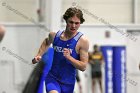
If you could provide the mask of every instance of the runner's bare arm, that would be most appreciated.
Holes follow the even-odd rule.
[[[55,32],[50,32],[47,39],[46,37],[45,39],[41,45],[37,54],[37,56],[42,56],[44,53],[48,48],[53,41],[55,34]]]
[[[50,32],[48,38],[45,38],[45,39],[41,45],[37,54],[33,60],[32,61],[33,65],[34,64],[40,61],[42,57],[42,56],[48,48],[53,41],[54,38],[56,33],[54,32]]]
[[[63,55],[66,56],[67,59],[72,63],[74,67],[82,71],[85,71],[86,69],[86,67],[88,63],[88,57],[89,59],[88,55],[89,43],[87,39],[85,38],[81,40],[79,52],[80,56],[80,60],[77,60],[71,56],[66,54]],[[66,49],[66,51],[67,51],[67,50]]]

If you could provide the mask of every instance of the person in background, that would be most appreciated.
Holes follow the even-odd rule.
[[[93,93],[94,93],[95,89],[95,85],[96,79],[98,81],[100,88],[101,93],[103,93],[102,84],[102,74],[101,65],[103,64],[104,60],[102,53],[100,50],[99,46],[98,45],[94,45],[93,48],[93,52],[89,53],[89,63],[91,64],[91,68],[92,82],[92,89]]]
[[[3,25],[0,25],[0,42],[1,42],[5,34],[5,30],[6,31]]]

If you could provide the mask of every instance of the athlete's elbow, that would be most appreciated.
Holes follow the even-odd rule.
[[[87,69],[85,68],[80,70],[82,71],[83,72]]]
[[[87,63],[84,62],[77,67],[80,71],[85,71],[87,66]]]
[[[84,66],[80,69],[83,73],[86,69],[86,66]]]

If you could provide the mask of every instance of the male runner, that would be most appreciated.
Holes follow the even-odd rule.
[[[34,58],[33,63],[39,62],[41,59],[41,57],[46,50],[47,50],[51,43],[53,44],[54,51],[54,55],[52,67],[47,76],[45,81],[46,85],[46,89],[47,93],[73,93],[75,82],[76,73],[76,69],[78,69],[85,72],[88,61],[88,55],[89,43],[87,39],[82,33],[77,31],[81,24],[85,21],[83,17],[83,14],[81,10],[74,7],[67,9],[63,17],[66,22],[66,26],[65,30],[61,31],[56,32],[58,33],[52,32],[49,33],[49,37],[44,40],[42,44],[36,57]]]

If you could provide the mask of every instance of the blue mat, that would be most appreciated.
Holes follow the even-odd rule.
[[[41,77],[40,82],[38,89],[38,93],[43,93],[43,83],[45,79],[46,76],[51,68],[53,60],[53,56],[54,52],[53,47],[52,49],[51,47],[47,49],[49,50],[45,52],[42,57],[42,61],[46,64],[45,65],[43,69],[43,72]]]

